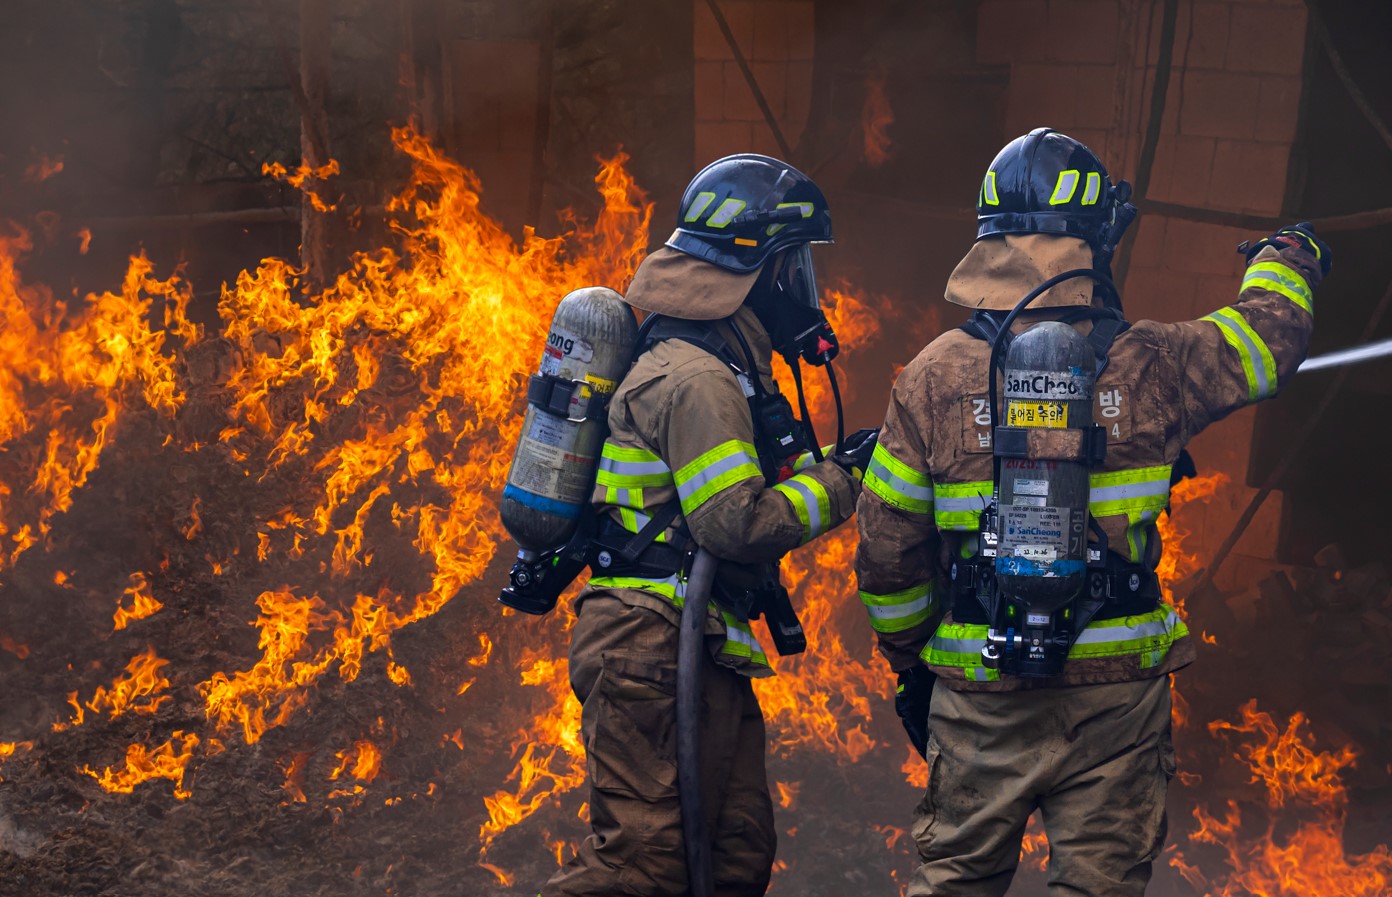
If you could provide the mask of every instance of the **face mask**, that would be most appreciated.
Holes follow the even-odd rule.
[[[770,335],[774,349],[790,362],[799,357],[811,365],[825,365],[839,353],[839,343],[820,306],[810,245],[805,244],[786,252],[773,264],[767,267],[751,294],[749,303]]]

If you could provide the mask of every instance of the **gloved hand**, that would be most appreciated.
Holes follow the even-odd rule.
[[[833,461],[855,477],[858,481],[862,479],[877,443],[879,428],[862,428],[852,433],[843,440],[840,451],[831,457]]]
[[[1249,264],[1261,249],[1269,245],[1279,250],[1294,248],[1303,250],[1315,259],[1320,269],[1320,278],[1327,277],[1332,267],[1332,251],[1328,245],[1315,234],[1312,223],[1301,222],[1296,224],[1280,228],[1277,232],[1250,245],[1246,241],[1239,246],[1239,251],[1244,253]]]
[[[927,743],[929,735],[928,722],[932,693],[937,676],[926,666],[919,665],[899,673],[895,701],[895,709],[915,749],[926,758]]]

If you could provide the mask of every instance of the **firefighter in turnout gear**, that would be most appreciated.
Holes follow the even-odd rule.
[[[800,629],[776,574],[778,558],[850,518],[875,440],[869,431],[822,457],[772,380],[772,353],[819,363],[836,353],[835,337],[818,308],[809,244],[832,240],[827,203],[813,181],[787,164],[765,156],[741,155],[718,160],[699,173],[682,198],[677,231],[641,264],[626,299],[647,314],[635,362],[613,395],[593,500],[600,522],[591,580],[578,598],[570,654],[570,681],[583,706],[582,731],[588,760],[590,836],[542,890],[541,897],[684,894],[688,888],[677,783],[675,713],[678,625],[692,554],[698,545],[721,560],[707,620],[700,730],[702,796],[714,870],[715,893],[724,897],[764,894],[770,878],[776,839],[765,765],[765,725],[749,679],[773,674],[751,621],[762,614],[784,652],[800,651]]]
[[[1188,439],[1242,406],[1276,395],[1305,357],[1313,326],[1314,289],[1330,269],[1331,253],[1306,224],[1289,227],[1246,249],[1248,266],[1233,303],[1195,321],[1126,323],[1110,279],[1110,255],[1133,213],[1126,182],[1113,185],[1099,159],[1080,142],[1040,128],[1008,144],[993,161],[980,189],[978,239],[947,281],[946,300],[974,311],[969,322],[934,339],[898,376],[859,502],[858,586],[883,653],[900,679],[896,706],[931,773],[912,831],[923,862],[906,890],[909,895],[1003,895],[1015,872],[1027,819],[1040,809],[1050,845],[1050,892],[1081,895],[1141,895],[1165,839],[1165,796],[1174,769],[1169,676],[1196,657],[1189,630],[1173,608],[1162,602],[1154,571],[1162,552],[1156,528]],[[1083,361],[1063,372],[1015,362],[1018,347],[1061,337],[1083,345]],[[1062,506],[1056,474],[1069,467],[1083,470],[1077,513]],[[1049,603],[1069,576],[1080,588],[1064,604]],[[1065,555],[1070,530],[1080,536],[1077,555]],[[992,355],[1005,372],[991,384]]]

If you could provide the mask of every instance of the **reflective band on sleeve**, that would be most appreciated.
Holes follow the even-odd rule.
[[[974,532],[978,529],[980,515],[990,501],[993,493],[993,483],[988,480],[952,484],[934,483],[935,501],[935,523],[939,529]]]
[[[726,640],[720,649],[721,654],[750,659],[755,664],[769,666],[768,658],[751,629],[748,623],[742,623],[729,612],[722,611],[721,615],[726,627]]]
[[[864,476],[864,487],[889,505],[911,513],[926,514],[933,512],[934,502],[934,491],[930,477],[897,458],[881,443],[877,443]]]
[[[704,453],[677,471],[674,478],[684,514],[689,516],[693,511],[722,490],[753,478],[762,479],[762,473],[756,461],[756,451],[753,445],[737,440],[729,440]]]
[[[1098,517],[1134,512],[1163,510],[1169,500],[1169,484],[1171,468],[1168,464],[1152,467],[1090,474],[1089,509],[1093,516]]]
[[[1285,265],[1275,262],[1261,262],[1249,267],[1240,288],[1240,292],[1254,287],[1273,291],[1281,294],[1309,313],[1313,314],[1313,295],[1306,281],[1299,273]]]
[[[859,591],[860,598],[865,605],[873,628],[880,633],[894,633],[909,629],[928,621],[936,608],[933,583],[929,582],[886,595],[878,595],[863,591]]]
[[[802,474],[798,474],[772,487],[789,501],[803,527],[803,543],[807,542],[819,536],[830,528],[831,518],[830,498],[824,485],[812,477]]]
[[[625,489],[669,485],[673,483],[671,471],[658,455],[641,448],[619,446],[607,441],[603,444],[596,482],[599,486]]]
[[[1274,357],[1263,340],[1250,326],[1240,313],[1231,308],[1224,308],[1202,318],[1217,324],[1226,341],[1238,352],[1249,387],[1249,400],[1255,401],[1267,398],[1276,392],[1277,375]]]

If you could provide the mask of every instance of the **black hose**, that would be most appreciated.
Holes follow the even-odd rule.
[[[829,360],[826,364],[827,373],[834,400],[837,418],[837,437],[833,453],[837,455],[841,452],[845,437],[844,430],[844,415],[841,395],[838,382],[832,364]]]
[[[820,463],[825,459],[816,434],[806,400],[802,380],[800,366],[797,356],[795,355],[788,359],[788,365],[793,376],[795,385],[799,408],[802,418],[803,427],[810,443],[810,450],[815,462]]]
[[[679,633],[676,717],[678,778],[681,818],[691,897],[713,897],[713,884],[710,845],[703,805],[700,751],[700,711],[702,688],[701,676],[706,658],[705,629],[708,602],[718,560],[703,548],[696,555],[686,586]]]

